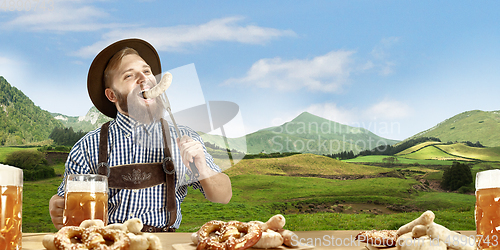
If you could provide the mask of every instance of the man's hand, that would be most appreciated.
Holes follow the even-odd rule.
[[[188,136],[184,135],[181,139],[177,138],[179,145],[182,160],[185,166],[189,167],[189,162],[194,162],[200,174],[199,180],[205,193],[207,199],[213,202],[221,203],[225,204],[229,202],[232,196],[231,182],[229,178],[226,174],[216,172],[207,166],[205,155],[201,142],[194,140]]]
[[[189,163],[194,162],[200,174],[199,179],[209,178],[211,174],[213,175],[214,173],[210,173],[210,168],[209,170],[207,166],[202,144],[198,141],[193,140],[193,139],[186,135],[181,138],[176,138],[179,145],[182,161],[184,165],[190,168]],[[189,170],[193,171],[192,169]]]
[[[64,197],[61,197],[56,194],[50,199],[49,204],[49,210],[52,221],[57,230],[61,229],[63,226],[63,214],[65,203]]]

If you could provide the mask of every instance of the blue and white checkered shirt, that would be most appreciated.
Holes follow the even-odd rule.
[[[141,125],[130,118],[118,112],[116,119],[110,123],[108,135],[108,163],[110,167],[125,164],[161,162],[164,156],[161,129],[159,123],[147,126]],[[166,190],[165,183],[153,187],[135,190],[123,189],[109,189],[108,213],[109,217],[108,223],[122,223],[131,218],[140,218],[144,224],[161,228],[166,226],[165,194]],[[77,142],[71,150],[65,165],[65,172],[64,177],[72,173],[97,174],[100,128],[88,133]],[[176,186],[177,218],[172,227],[178,228],[182,219],[181,204],[186,196],[188,186],[198,189],[204,194],[203,188],[199,182],[188,181],[194,179],[191,172],[182,162],[176,139],[178,137],[172,124],[168,123],[171,137],[171,145],[170,149],[174,162],[176,170],[175,182]],[[211,155],[207,153],[201,137],[193,130],[184,126],[179,126],[182,135],[188,135],[194,140],[201,142],[204,149],[207,165],[216,172],[221,172],[220,168],[215,164]],[[64,180],[58,188],[58,195],[64,197]]]

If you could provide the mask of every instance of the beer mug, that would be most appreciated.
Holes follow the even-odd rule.
[[[65,183],[65,207],[63,213],[63,226],[79,226],[83,220],[98,219],[103,221],[105,225],[107,225],[108,215],[108,181],[107,176],[90,174],[72,174],[67,176]]]
[[[475,211],[476,231],[478,238],[478,245],[479,249],[500,249],[500,170],[497,169],[491,170],[479,172],[476,175],[476,200]]]
[[[22,202],[23,180],[23,173],[21,169],[5,165],[0,164],[0,185],[1,189],[0,208],[0,249],[17,250],[22,250]]]

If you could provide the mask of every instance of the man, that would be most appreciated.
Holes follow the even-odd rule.
[[[209,201],[227,204],[232,196],[230,179],[214,164],[213,159],[206,151],[201,138],[196,132],[185,126],[179,126],[182,136],[177,134],[172,127],[162,121],[163,108],[157,99],[145,99],[141,93],[153,87],[156,83],[155,74],[161,74],[161,67],[159,57],[155,49],[148,43],[139,39],[125,39],[112,44],[98,54],[90,67],[87,81],[89,96],[94,104],[103,114],[115,119],[105,126],[90,132],[75,144],[67,158],[65,176],[74,173],[108,174],[110,183],[115,181],[117,167],[146,163],[160,164],[160,171],[166,170],[159,175],[168,179],[170,173],[175,187],[175,195],[166,195],[174,190],[166,183],[145,188],[113,188],[111,184],[108,205],[109,224],[122,223],[131,218],[140,218],[146,226],[142,230],[151,232],[172,231],[179,227],[182,218],[180,205],[187,194],[187,185],[200,190]],[[64,180],[55,195],[50,199],[49,208],[53,224],[59,230],[63,225],[64,195]],[[175,172],[168,170],[168,161],[173,162],[175,166]],[[195,164],[200,176],[195,175],[195,169],[190,169],[190,162]],[[173,213],[166,207],[174,205]],[[174,201],[167,205],[169,199]]]

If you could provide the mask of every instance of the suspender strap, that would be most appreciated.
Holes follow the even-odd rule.
[[[161,122],[163,134],[164,150],[163,170],[165,171],[167,180],[166,183],[167,188],[166,204],[167,214],[171,215],[170,216],[167,227],[170,227],[176,221],[177,209],[175,193],[175,168],[170,150],[169,149],[169,144],[171,143],[170,132],[167,122],[161,117]]]
[[[109,177],[110,173],[110,171],[108,163],[108,133],[109,129],[110,121],[108,121],[101,126],[100,137],[99,149],[98,160],[99,161],[98,166],[98,174],[103,175]]]
[[[143,163],[131,164],[109,167],[108,163],[108,134],[110,122],[103,124],[100,132],[98,174],[104,175],[108,176],[108,186],[112,188],[125,189],[132,189],[145,188],[160,184],[165,182],[166,190],[165,204],[166,210],[166,217],[168,222],[166,228],[168,228],[175,223],[177,215],[177,208],[175,194],[175,168],[169,147],[171,144],[170,132],[167,124],[164,119],[161,119],[163,141],[164,143],[164,158],[162,162],[158,163]]]
[[[168,128],[168,124],[162,117],[160,120],[163,133],[163,143],[164,151],[165,158],[163,158],[163,169],[167,175],[167,198],[165,199],[166,203],[167,212],[170,216],[167,227],[172,226],[177,218],[177,206],[175,196],[175,169],[174,162],[172,158],[172,153],[171,155],[169,145],[170,143],[170,129]]]

